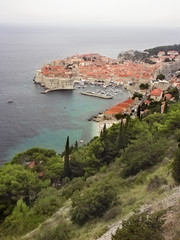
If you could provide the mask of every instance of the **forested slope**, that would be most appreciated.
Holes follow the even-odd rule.
[[[179,149],[180,141],[180,103],[170,105],[166,114],[155,113],[140,120],[137,118],[133,119],[127,118],[124,122],[114,125],[109,129],[104,128],[100,137],[95,137],[89,144],[79,147],[77,143],[73,146],[69,146],[69,139],[67,138],[65,149],[61,156],[57,155],[55,151],[43,149],[35,148],[28,150],[15,156],[10,163],[5,164],[0,170],[0,211],[1,215],[0,236],[1,239],[21,239],[21,236],[32,230],[42,223],[60,208],[63,207],[67,210],[56,217],[55,224],[48,224],[43,225],[33,238],[38,240],[53,239],[75,239],[96,239],[106,231],[109,224],[133,211],[140,209],[142,205],[162,197],[167,188],[172,188],[179,184],[180,168]],[[159,217],[157,222],[159,225],[161,222],[161,218]]]

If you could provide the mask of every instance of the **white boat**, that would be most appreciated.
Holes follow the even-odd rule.
[[[9,103],[13,103],[13,101],[14,100],[10,99],[6,102]]]

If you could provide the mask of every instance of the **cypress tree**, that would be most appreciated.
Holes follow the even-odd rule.
[[[106,138],[107,131],[106,126],[106,125],[105,123],[101,132],[100,136],[102,139],[103,140],[107,139]]]
[[[78,150],[78,142],[76,140],[74,148],[75,151]]]
[[[70,152],[69,145],[69,137],[68,135],[65,148],[64,163],[64,177],[69,177],[70,175],[70,171],[69,156]]]
[[[121,120],[119,131],[118,142],[118,151],[123,148],[124,142],[123,140],[124,136],[123,137],[124,133],[123,124],[123,120]]]
[[[167,113],[168,109],[168,105],[166,101],[165,104],[164,109],[164,113]]]
[[[140,106],[139,104],[137,111],[137,116],[140,120]]]
[[[128,144],[129,138],[129,130],[128,130],[130,118],[131,117],[127,116],[126,121],[123,132],[123,146],[122,144],[123,149],[123,151]]]

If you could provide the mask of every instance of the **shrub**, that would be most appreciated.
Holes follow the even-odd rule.
[[[142,94],[141,94],[137,92],[136,91],[133,95],[132,99],[135,99],[137,97],[140,101],[142,98]]]
[[[34,204],[33,209],[34,210],[36,214],[48,216],[51,216],[56,210],[62,206],[63,200],[61,196],[60,195],[59,191],[54,188],[50,187],[49,188],[43,189],[38,195],[38,197]]]
[[[122,210],[120,206],[115,206],[110,209],[104,214],[103,219],[106,221],[108,221],[114,218],[119,214],[123,211]]]
[[[69,232],[67,224],[63,223],[62,223],[55,228],[53,229],[48,229],[44,231],[42,231],[42,233],[38,236],[38,240],[69,240],[70,238]]]
[[[148,89],[149,88],[149,84],[147,82],[146,84],[142,83],[143,84],[140,84],[139,88],[142,89]]]
[[[112,240],[148,240],[158,240],[162,239],[161,230],[163,224],[164,222],[163,215],[162,211],[157,213],[149,215],[146,213],[138,213],[131,216],[127,221],[123,221],[122,225],[122,229],[119,228],[116,232],[115,235],[112,235]]]
[[[158,76],[157,74],[156,80],[159,80],[157,79],[161,80],[165,79],[165,75],[163,74],[159,74]]]
[[[172,165],[172,175],[176,182],[180,184],[180,149],[179,147],[175,154],[175,158]]]
[[[89,220],[97,217],[101,217],[110,207],[115,199],[116,194],[112,187],[113,186],[111,186],[107,184],[97,184],[92,187],[93,188],[87,189],[86,188],[82,194],[78,192],[72,196],[72,206],[71,215],[72,221],[81,225],[82,225]]]
[[[62,190],[62,195],[67,199],[69,199],[72,195],[74,192],[78,190],[79,192],[82,189],[85,184],[85,181],[80,177],[78,178],[74,178],[70,183],[70,184],[64,186],[64,188]]]
[[[101,173],[105,173],[107,169],[107,166],[102,166],[99,171]]]
[[[158,177],[156,174],[154,177],[150,179],[148,184],[147,189],[149,191],[153,191],[158,189],[161,185],[166,184],[167,184],[167,183],[166,179],[162,177]]]

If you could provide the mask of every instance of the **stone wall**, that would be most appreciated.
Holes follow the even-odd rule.
[[[35,77],[34,81],[47,89],[52,90],[70,90],[74,89],[73,84],[74,86],[74,81],[73,79],[58,77],[50,77],[44,76],[41,72],[41,70],[38,70]]]

